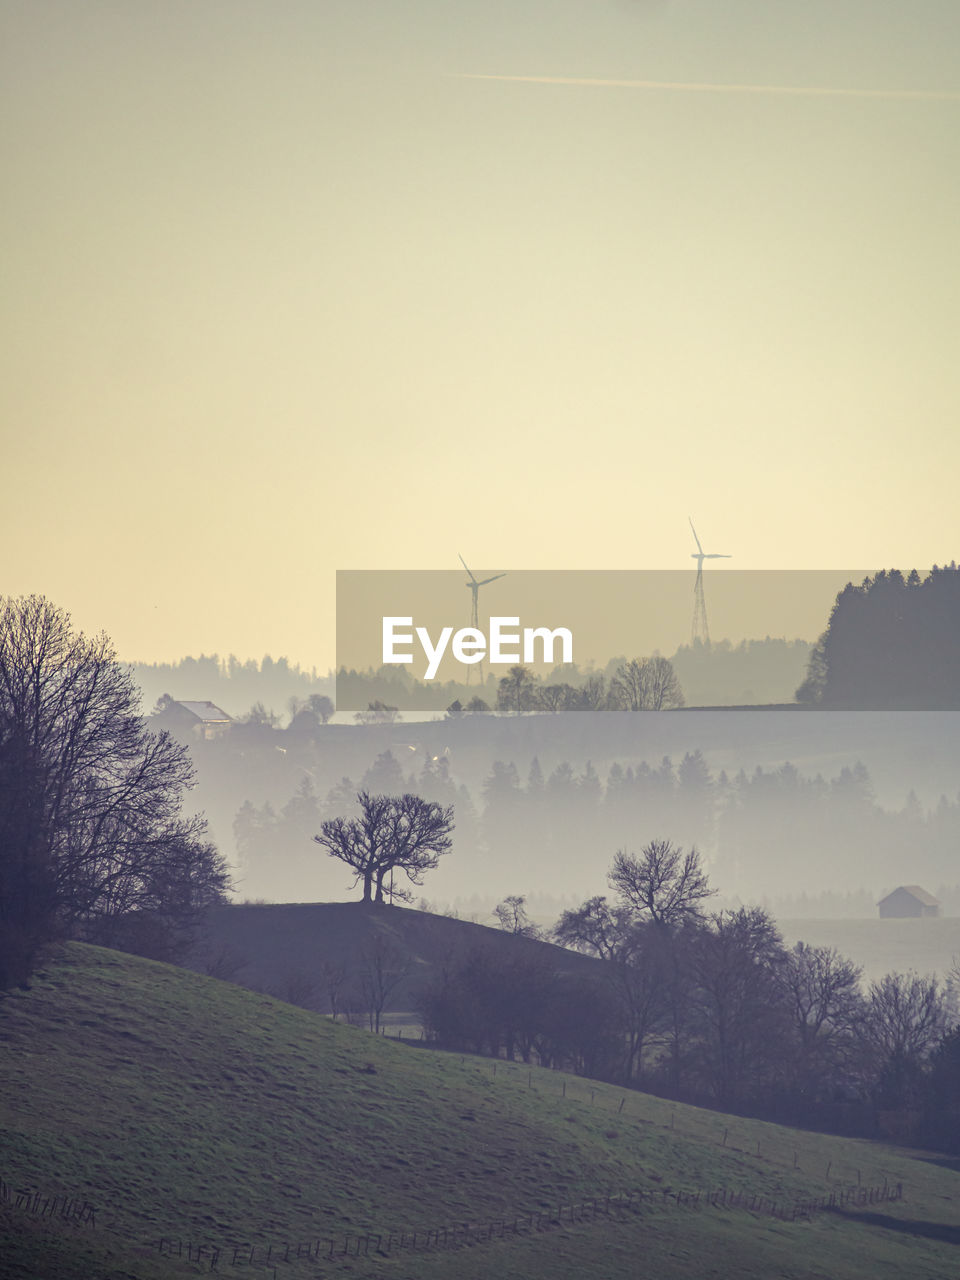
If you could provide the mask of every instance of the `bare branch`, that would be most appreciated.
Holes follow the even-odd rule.
[[[682,924],[685,920],[702,918],[701,902],[713,894],[700,864],[700,857],[695,848],[686,853],[666,840],[653,840],[643,848],[639,857],[621,850],[617,852],[608,882],[641,919],[649,919],[655,923],[672,926]]]

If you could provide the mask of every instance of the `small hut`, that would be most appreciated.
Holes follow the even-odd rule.
[[[940,913],[940,902],[917,884],[899,887],[882,899],[878,904],[880,918],[914,918],[937,917]]]

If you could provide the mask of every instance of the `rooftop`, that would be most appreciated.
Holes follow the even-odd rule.
[[[210,701],[178,701],[177,705],[185,709],[204,722],[214,722],[231,723],[233,718]]]
[[[929,906],[940,906],[939,901],[920,886],[914,885],[902,885],[893,891],[880,901],[885,902],[896,894],[902,892],[906,892],[919,901],[922,905]]]

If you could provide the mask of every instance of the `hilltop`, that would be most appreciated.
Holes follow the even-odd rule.
[[[552,944],[473,922],[405,907],[354,902],[306,903],[229,905],[208,910],[193,948],[184,959],[185,966],[321,1012],[330,1012],[331,984],[358,977],[377,961],[397,979],[386,1000],[386,1011],[416,1011],[419,994],[443,966],[485,950],[501,957],[521,955],[561,973],[595,973],[599,961]]]

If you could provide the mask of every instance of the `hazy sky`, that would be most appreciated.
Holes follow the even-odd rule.
[[[0,591],[46,593],[88,630],[106,629],[127,659],[170,659],[189,653],[283,654],[310,667],[332,665],[335,569],[457,568],[456,556],[497,569],[690,568],[690,513],[707,548],[733,554],[729,568],[831,568],[853,563],[925,568],[958,555],[960,268],[960,7],[955,0],[146,0],[0,0],[0,120],[5,196],[0,207],[4,568]]]
[[[516,623],[501,622],[500,631],[519,635],[523,627],[568,628],[572,658],[563,658],[560,637],[554,643],[551,658],[544,659],[543,640],[536,640],[529,664],[544,675],[564,660],[603,668],[610,659],[656,654],[670,655],[692,639],[695,573],[684,571],[542,571],[514,571],[482,588],[479,603],[480,630],[489,643],[491,616],[516,619]],[[431,662],[416,628],[426,629],[429,649],[439,649],[440,660],[431,679],[465,679],[469,670],[455,659],[452,638],[441,639],[443,628],[456,631],[471,624],[471,604],[464,571],[345,571],[337,574],[337,664],[356,670],[380,667],[384,660],[384,618],[411,617],[411,623],[390,623],[390,633],[410,639],[393,643],[395,667],[422,681]],[[711,637],[730,639],[733,643],[772,635],[792,639],[820,635],[837,594],[848,581],[863,582],[867,570],[848,570],[842,573],[821,570],[767,571],[727,571],[704,580]],[[511,664],[501,658],[498,664],[483,666],[500,678]],[[520,652],[523,641],[502,644],[506,653]],[[410,655],[411,663],[400,663],[396,655]]]

